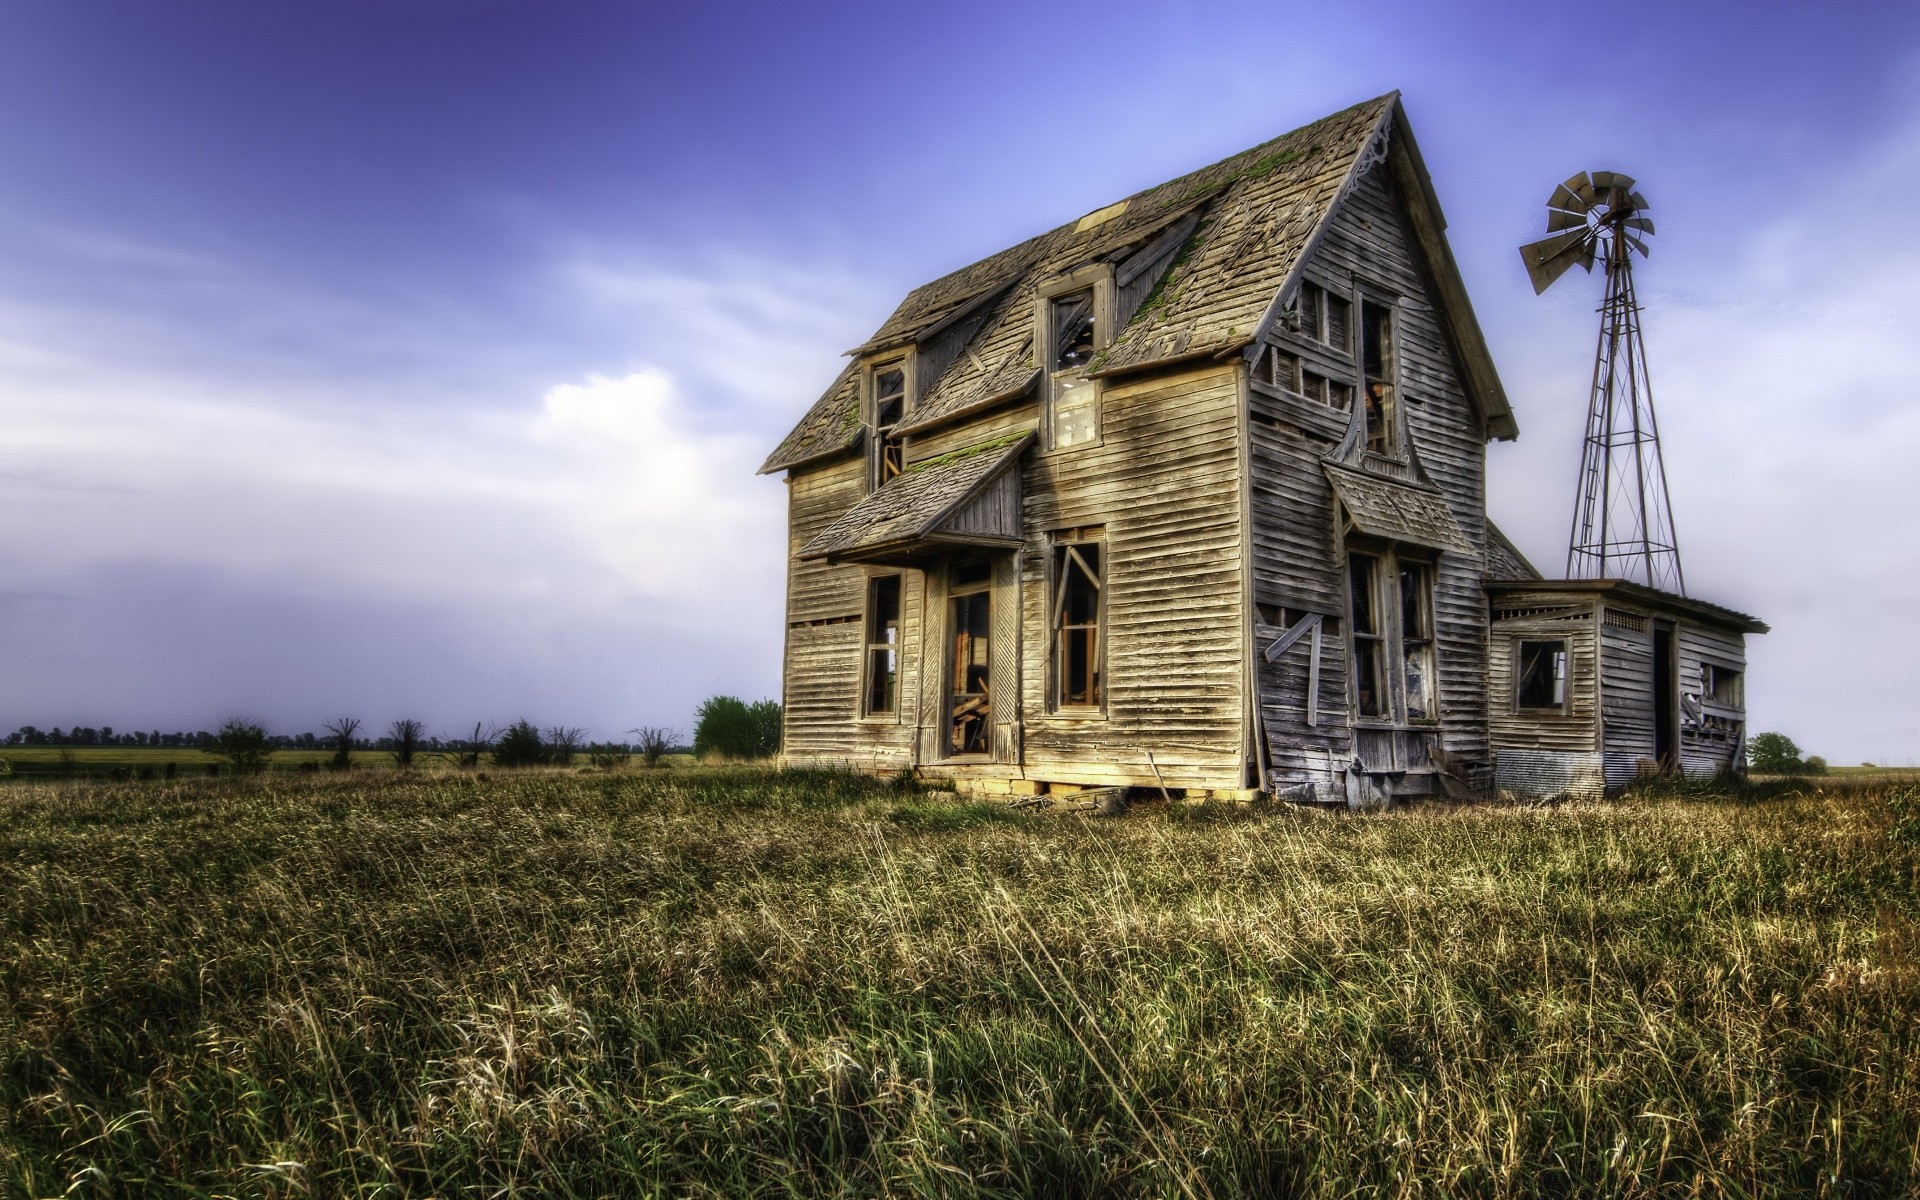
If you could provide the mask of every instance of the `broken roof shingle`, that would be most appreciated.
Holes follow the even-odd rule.
[[[1473,548],[1448,508],[1444,495],[1432,487],[1389,479],[1326,462],[1323,467],[1356,527],[1365,533],[1438,549],[1462,551]]]
[[[916,343],[982,305],[989,314],[972,340],[937,379],[921,380],[902,431],[929,427],[1019,395],[1037,378],[1031,345],[1036,284],[1050,276],[1146,245],[1190,215],[1198,219],[1146,299],[1090,365],[1093,375],[1112,375],[1196,357],[1227,354],[1249,342],[1332,210],[1356,164],[1399,107],[1395,92],[1339,112],[1197,171],[1146,190],[912,290],[869,340],[851,353],[857,358]],[[861,419],[858,372],[842,374],[761,467],[763,474],[844,453],[857,443]],[[1500,418],[1499,437],[1512,425],[1509,413]],[[1506,414],[1504,395],[1488,402]],[[1476,325],[1466,340],[1481,345]]]

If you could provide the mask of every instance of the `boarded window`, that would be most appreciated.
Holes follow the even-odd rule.
[[[902,365],[897,364],[875,370],[872,381],[874,436],[872,440],[872,485],[877,488],[900,474],[904,468],[904,439],[895,432],[904,417],[905,393],[905,373]]]
[[[1556,710],[1565,708],[1567,687],[1567,643],[1563,640],[1519,641],[1516,668],[1516,706],[1521,709]]]
[[[1398,567],[1403,689],[1406,719],[1410,721],[1437,721],[1432,605],[1432,567],[1423,563],[1401,561]]]
[[[1096,338],[1094,292],[1089,289],[1054,298],[1049,306],[1049,444],[1056,449],[1094,442],[1098,436],[1097,385],[1084,374],[1095,352]]]
[[[1390,717],[1385,669],[1385,641],[1378,585],[1380,560],[1372,555],[1353,553],[1348,558],[1349,602],[1356,710],[1360,717]]]
[[[1394,397],[1391,310],[1381,305],[1362,303],[1362,354],[1368,449],[1385,457],[1398,454],[1397,416],[1394,410]]]
[[[1095,708],[1103,703],[1103,639],[1102,635],[1103,547],[1096,534],[1078,530],[1073,537],[1057,536],[1052,558],[1053,694],[1057,708]]]
[[[894,714],[898,705],[898,674],[900,647],[901,576],[894,574],[869,579],[866,627],[866,667],[865,712],[869,714]]]

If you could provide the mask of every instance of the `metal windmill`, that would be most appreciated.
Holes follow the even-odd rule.
[[[1684,581],[1674,529],[1631,270],[1631,253],[1646,255],[1654,226],[1631,177],[1610,171],[1580,172],[1557,187],[1548,202],[1548,237],[1519,248],[1537,295],[1576,264],[1590,272],[1597,257],[1607,278],[1583,450],[1581,478],[1569,543],[1568,578],[1621,578],[1684,595]]]

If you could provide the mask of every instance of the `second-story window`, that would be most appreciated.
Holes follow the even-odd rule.
[[[1368,450],[1391,458],[1399,453],[1392,345],[1392,314],[1390,308],[1369,302],[1362,302],[1362,366]]]
[[[1348,352],[1351,320],[1351,301],[1310,282],[1304,282],[1300,286],[1297,307],[1298,331],[1308,338],[1342,352]]]
[[[895,432],[904,417],[905,389],[905,373],[903,364],[897,363],[875,369],[872,378],[873,435],[871,451],[872,487],[877,488],[902,473],[904,466],[904,439]]]
[[[1048,439],[1051,448],[1064,448],[1097,441],[1099,433],[1096,383],[1085,372],[1096,350],[1095,291],[1091,288],[1051,298],[1048,311]]]

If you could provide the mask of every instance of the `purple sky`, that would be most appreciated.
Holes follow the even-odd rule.
[[[13,0],[0,9],[0,565],[0,725],[202,728],[244,712],[293,733],[345,712],[377,725],[413,714],[441,733],[477,719],[579,724],[606,738],[640,723],[685,726],[701,696],[777,694],[783,486],[751,470],[909,286],[1365,97],[1400,88],[1449,218],[1454,247],[1522,425],[1522,440],[1490,452],[1493,515],[1549,573],[1563,562],[1598,287],[1580,276],[1535,299],[1513,248],[1539,234],[1551,185],[1577,169],[1623,169],[1639,178],[1661,229],[1639,285],[1691,590],[1766,618],[1775,632],[1753,642],[1752,719],[1838,761],[1920,759],[1920,536],[1910,472],[1920,449],[1920,235],[1904,217],[1920,189],[1920,10],[1908,5],[1372,6],[1186,5],[747,6],[480,0],[295,3]]]

